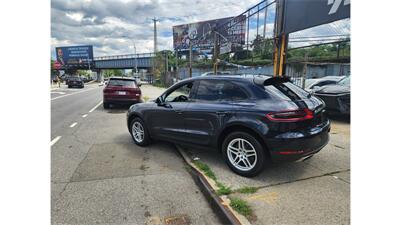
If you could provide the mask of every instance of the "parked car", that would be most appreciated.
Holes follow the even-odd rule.
[[[327,85],[336,84],[346,76],[327,76],[325,77],[313,79],[306,79],[305,82],[305,90],[309,91],[310,92],[316,91],[323,87]]]
[[[74,77],[72,76],[68,78],[66,82],[68,86],[68,88],[75,87],[85,88],[84,87],[84,81],[79,77]]]
[[[350,89],[350,75],[340,81],[336,84],[330,85],[325,86],[318,90],[314,92],[314,95],[320,98],[325,102],[326,106],[326,110],[331,113],[336,113],[344,115],[350,115],[350,100],[351,96]]]
[[[275,161],[290,161],[302,159],[312,156],[319,151],[327,144],[329,139],[330,123],[324,114],[325,105],[322,101],[290,82],[288,78],[273,77],[257,75],[234,75],[230,76],[201,76],[181,81],[172,86],[153,102],[142,103],[131,106],[127,113],[127,125],[135,144],[142,146],[150,144],[152,140],[164,140],[194,147],[212,148],[222,152],[224,158],[229,167],[235,172],[243,176],[253,176],[261,172],[265,164]]]
[[[114,77],[109,79],[107,84],[103,90],[103,106],[105,109],[109,108],[110,104],[133,104],[141,102],[142,98],[141,91],[139,87],[136,83],[134,78],[118,77]]]
[[[218,71],[217,70],[216,75],[229,75],[232,74],[228,71]],[[213,71],[209,71],[211,72],[206,72],[201,74],[200,76],[210,76],[215,75]]]

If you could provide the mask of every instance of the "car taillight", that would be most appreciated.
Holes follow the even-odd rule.
[[[294,122],[306,120],[311,119],[315,116],[314,115],[313,111],[310,110],[306,108],[307,109],[295,110],[286,111],[278,112],[273,112],[266,114],[266,116],[270,121],[279,122]]]

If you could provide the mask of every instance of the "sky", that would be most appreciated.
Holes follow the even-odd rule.
[[[135,53],[132,45],[136,45],[136,53],[147,53],[153,51],[153,23],[152,18],[156,17],[159,21],[157,25],[158,33],[158,50],[173,50],[172,26],[177,25],[233,16],[237,16],[261,1],[262,0],[248,0],[244,1],[230,0],[51,0],[51,53],[53,60],[55,56],[55,47],[61,46],[84,45],[93,45],[94,56],[118,55]],[[326,28],[319,28],[303,32],[300,36],[310,34],[326,34],[338,30],[347,29],[350,33],[350,24],[333,23]],[[273,18],[268,15],[267,24],[267,36],[272,35],[273,23]],[[250,28],[250,41],[256,34],[255,17],[252,17]],[[264,18],[264,14],[260,14],[260,21]],[[263,31],[263,26],[259,26],[259,32]]]
[[[153,23],[152,18],[156,17],[160,21],[157,23],[158,35],[158,50],[168,49],[172,50],[173,46],[172,33],[172,26],[189,23],[238,15],[259,2],[260,0],[237,1],[233,0],[137,0],[51,0],[51,41],[52,57],[55,58],[55,46],[83,45],[93,45],[95,56],[126,54],[134,53],[133,43],[135,44],[137,53],[153,52]]]

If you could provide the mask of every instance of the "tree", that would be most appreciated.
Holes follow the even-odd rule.
[[[85,77],[89,77],[90,75],[89,71],[85,70],[78,70],[78,75],[81,76]]]
[[[104,76],[107,77],[118,76],[122,76],[123,74],[122,70],[116,69],[107,69],[106,71],[105,69]]]

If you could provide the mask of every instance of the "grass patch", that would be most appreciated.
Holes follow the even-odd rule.
[[[194,161],[193,162],[197,168],[201,170],[201,171],[205,173],[206,176],[214,180],[215,182],[217,179],[214,173],[209,167],[208,165],[204,163],[199,160],[196,160]]]
[[[241,214],[248,218],[253,214],[251,207],[249,206],[247,202],[239,198],[234,197],[232,198],[231,199],[230,206],[236,211]]]
[[[191,162],[208,177],[214,180],[215,181],[218,188],[218,190],[216,191],[218,195],[228,195],[232,193],[233,192],[230,187],[225,186],[223,183],[217,181],[217,178],[215,174],[208,165],[204,163],[199,160],[195,160]]]
[[[234,191],[237,192],[247,194],[251,194],[256,192],[256,191],[259,189],[255,187],[251,187],[245,186],[247,187],[240,188]]]
[[[227,187],[223,184],[219,182],[216,182],[216,186],[217,185],[219,189],[217,190],[217,194],[220,195],[228,195],[232,193],[232,190],[228,187]]]

